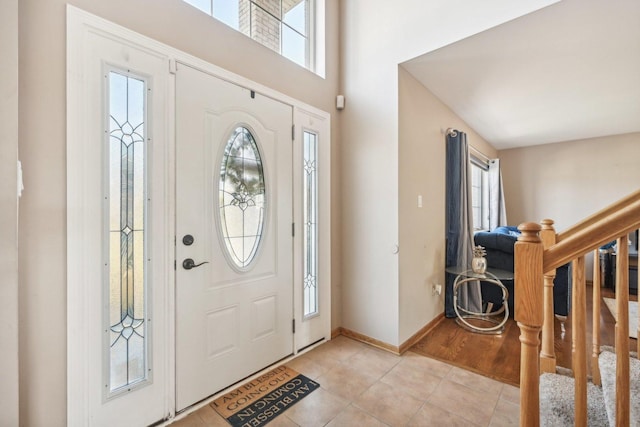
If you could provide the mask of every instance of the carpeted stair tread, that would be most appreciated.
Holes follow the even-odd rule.
[[[612,353],[615,353],[615,351],[614,347],[606,345],[603,345],[600,347],[601,353],[605,351]],[[630,357],[633,358],[638,359],[638,353],[635,351],[630,351]]]
[[[574,425],[574,379],[565,375],[545,373],[540,376],[540,425],[546,427],[562,427]],[[601,388],[589,382],[587,388],[588,425],[600,427],[609,425]]]
[[[557,365],[555,374],[560,375],[566,376],[574,379],[574,375],[572,370],[568,368],[558,366]],[[592,376],[588,374],[587,379],[590,383],[592,380]]]
[[[556,374],[565,376],[573,378],[573,372],[571,369],[559,366],[556,366]]]
[[[615,425],[615,405],[616,359],[615,354],[607,350],[602,351],[598,360],[599,364],[602,383],[602,387],[604,399],[607,410],[610,425]],[[630,426],[640,426],[640,361],[637,357],[630,357]]]

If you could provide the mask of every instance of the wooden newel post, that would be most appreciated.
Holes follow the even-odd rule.
[[[538,427],[540,422],[539,377],[540,373],[539,360],[540,331],[543,324],[543,258],[544,248],[540,235],[541,225],[534,223],[523,223],[518,228],[522,233],[515,245],[515,274],[514,279],[515,319],[521,332],[520,339],[521,347],[520,384],[520,425]]]

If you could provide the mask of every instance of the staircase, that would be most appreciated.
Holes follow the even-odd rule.
[[[543,373],[540,377],[540,417],[542,426],[556,427],[563,427],[575,424],[575,408],[574,399],[575,381],[570,370],[558,368],[557,373]],[[603,348],[599,356],[599,367],[602,380],[601,386],[595,385],[591,379],[587,383],[587,426],[616,426],[616,400],[615,396],[616,390],[616,357],[613,348]],[[630,426],[640,426],[640,363],[636,352],[632,352],[630,364]]]
[[[640,362],[637,357],[640,346],[632,353],[629,341],[628,233],[640,228],[640,190],[580,222],[562,233],[555,233],[552,220],[543,220],[541,224],[525,223],[518,226],[522,233],[515,247],[515,318],[521,331],[520,426],[640,426]],[[593,321],[590,358],[592,377],[587,378],[586,306],[585,255],[594,250],[598,261],[597,249],[604,244],[617,239],[618,252],[616,263],[616,305],[615,348],[600,348],[600,321]],[[553,280],[556,268],[572,261],[572,372],[556,368],[553,329]],[[600,318],[600,281],[599,262],[594,263],[593,304],[593,320]]]

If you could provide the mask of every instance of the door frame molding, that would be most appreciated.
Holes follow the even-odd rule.
[[[83,155],[82,145],[86,140],[87,125],[81,120],[87,100],[83,92],[85,58],[91,48],[85,41],[86,33],[93,32],[169,59],[167,98],[166,116],[171,119],[166,123],[168,157],[163,167],[168,178],[165,197],[167,221],[166,232],[168,236],[175,236],[175,72],[177,63],[181,63],[241,86],[249,88],[293,107],[296,133],[295,144],[301,141],[301,129],[312,129],[322,134],[319,146],[319,197],[320,203],[319,248],[319,284],[322,295],[321,306],[324,312],[325,339],[331,339],[331,206],[330,202],[331,116],[326,112],[251,80],[71,5],[67,5],[67,255],[67,421],[69,426],[84,426],[91,417],[87,390],[90,368],[84,355],[87,347],[87,329],[84,323],[88,294],[85,290],[86,264],[77,262],[82,256],[84,237],[82,168],[74,169],[68,166],[82,165]],[[175,271],[167,265],[164,282],[160,290],[166,297],[163,309],[167,311],[168,318],[166,348],[167,354],[165,366],[161,367],[166,373],[165,389],[167,397],[165,411],[167,419],[175,418]],[[303,303],[296,292],[301,285],[301,277],[294,277],[294,295],[293,308],[297,323],[303,320],[297,317]],[[171,242],[165,249],[175,261],[175,246]],[[294,337],[294,351],[300,348],[297,333]],[[301,202],[299,195],[294,194],[294,206]],[[298,261],[294,249],[294,264]],[[294,175],[297,165],[294,159]]]
[[[95,367],[95,353],[89,358],[87,354],[99,351],[92,347],[95,321],[96,299],[102,297],[103,289],[86,285],[97,276],[102,287],[104,273],[101,261],[104,251],[101,224],[105,208],[100,195],[104,190],[104,170],[96,171],[96,162],[102,161],[105,151],[102,145],[86,143],[95,139],[96,129],[104,129],[105,119],[96,117],[95,111],[106,106],[104,89],[97,84],[94,72],[98,67],[103,74],[114,56],[91,45],[90,39],[110,42],[141,53],[133,53],[130,65],[125,54],[119,61],[123,69],[128,65],[136,69],[141,58],[149,70],[135,70],[153,73],[153,97],[158,101],[148,117],[156,134],[150,134],[159,144],[153,155],[151,167],[168,172],[153,187],[148,195],[158,207],[152,209],[157,213],[150,221],[151,231],[160,232],[152,253],[156,266],[147,270],[156,287],[150,296],[151,310],[153,317],[157,353],[150,356],[154,358],[152,387],[142,387],[136,391],[135,398],[143,402],[153,395],[154,403],[163,402],[157,418],[162,419],[172,417],[173,395],[165,392],[171,389],[172,377],[173,320],[171,304],[173,273],[170,263],[173,258],[173,206],[170,202],[173,181],[172,168],[168,167],[173,151],[172,125],[169,119],[172,113],[172,77],[159,71],[169,60],[168,56],[151,43],[144,43],[105,21],[68,5],[67,13],[67,422],[69,426],[100,425],[103,421],[90,411],[99,400],[94,389],[97,377],[102,381],[103,365]],[[125,396],[111,400],[115,406],[123,405]],[[102,236],[95,246],[87,246],[86,241]],[[103,404],[108,401],[100,391]],[[148,58],[153,58],[153,66],[149,66]]]

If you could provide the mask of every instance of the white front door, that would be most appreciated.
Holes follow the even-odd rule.
[[[176,410],[181,410],[293,353],[293,248],[292,225],[293,220],[292,187],[292,107],[285,104],[179,63],[176,78],[176,379]]]

